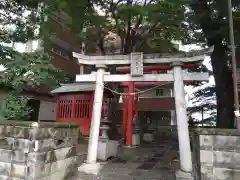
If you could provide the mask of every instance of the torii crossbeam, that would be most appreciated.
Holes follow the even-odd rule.
[[[143,53],[132,53],[129,55],[103,56],[87,56],[73,52],[73,56],[78,59],[79,64],[92,65],[96,65],[98,71],[91,74],[81,75],[76,75],[76,82],[95,82],[96,84],[91,126],[88,150],[87,163],[91,164],[96,162],[97,156],[97,151],[100,122],[102,102],[103,100],[104,82],[145,82],[149,81],[153,82],[170,81],[174,82],[175,105],[176,109],[178,132],[179,145],[181,170],[184,172],[192,172],[192,162],[189,136],[188,121],[184,92],[184,81],[208,81],[208,73],[187,73],[182,71],[182,66],[187,63],[199,62],[204,60],[205,56],[212,52],[214,48],[210,48],[198,51],[187,53],[183,53],[172,55],[143,55]],[[170,64],[173,71],[163,74],[143,74],[143,64]],[[106,66],[119,65],[125,65],[129,64],[131,68],[130,74],[112,74],[105,72]]]
[[[157,74],[144,74],[143,76],[133,77],[129,74],[122,75],[124,74],[114,75],[116,74],[110,75],[107,71],[104,75],[104,82],[159,82],[174,81],[174,75],[173,73]],[[183,80],[186,81],[208,81],[209,79],[209,73],[182,73],[183,75]],[[91,74],[80,75],[76,75],[76,82],[95,82],[96,80],[96,72],[95,72]]]

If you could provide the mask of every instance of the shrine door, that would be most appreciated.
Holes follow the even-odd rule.
[[[88,136],[89,134],[91,124],[91,120],[93,103],[93,97],[92,93],[90,94],[80,94],[82,95],[77,94],[65,95],[61,95],[58,97],[57,104],[57,122],[68,122],[75,123],[79,124],[82,135]]]

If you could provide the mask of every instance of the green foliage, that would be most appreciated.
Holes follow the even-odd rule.
[[[200,0],[190,1],[190,3],[186,5],[190,8],[186,15],[189,24],[188,28],[193,31],[189,34],[193,35],[191,40],[202,43],[206,43],[205,38],[207,38],[207,44],[212,46],[213,41],[208,41],[215,37],[220,37],[227,43],[229,43],[229,35],[228,12],[228,1],[214,0],[206,0],[202,1]],[[234,26],[236,44],[240,44],[240,25],[239,27],[240,20],[239,16],[240,12],[240,2],[236,0],[233,0],[232,3],[234,10],[233,12]],[[201,29],[203,31],[197,31]]]
[[[3,102],[1,115],[3,119],[10,120],[29,120],[31,112],[31,108],[27,104],[29,99],[25,96],[23,96],[24,90],[31,89],[36,90],[42,87],[46,88],[46,90],[50,90],[56,87],[61,83],[65,83],[69,81],[71,77],[61,70],[53,66],[51,62],[51,57],[43,51],[38,51],[30,53],[20,53],[9,49],[9,56],[2,58],[2,63],[6,69],[5,71],[1,72],[0,77],[0,83],[13,88],[13,92],[9,94],[9,95]]]
[[[45,1],[42,9],[42,13],[45,17],[46,15],[50,17],[56,15],[54,14],[64,13],[71,17],[70,21],[69,18],[62,18],[60,22],[72,32],[78,35],[82,31],[83,27],[88,26],[93,23],[96,24],[100,22],[101,23],[103,22],[98,18],[100,18],[96,13],[93,7],[93,5],[94,1],[84,0],[78,1],[80,0],[48,0],[50,1]],[[43,22],[42,24],[41,22],[41,27],[40,32],[41,30],[41,36],[49,37],[55,34],[58,27],[51,23],[47,23]]]
[[[20,53],[15,51],[11,51],[11,56],[3,59],[2,63],[6,69],[6,70],[1,73],[0,83],[16,88],[14,89],[19,92],[22,91],[25,86],[35,87],[36,88],[42,85],[47,87],[52,88],[56,87],[60,83],[68,82],[70,78],[67,74],[55,67],[51,62],[51,57],[46,53],[42,51],[37,51],[30,53]]]
[[[9,93],[5,100],[2,102],[0,112],[0,120],[21,120],[26,121],[30,120],[30,115],[32,111],[31,107],[28,106],[28,102],[29,98],[26,96],[24,96],[14,92],[10,92],[12,93]]]
[[[120,52],[126,54],[132,51],[142,51],[146,53],[156,53],[176,51],[171,41],[174,40],[181,40],[187,35],[183,27],[184,15],[185,10],[180,0],[164,0],[166,1],[155,0],[135,1],[131,0],[127,1],[123,0],[116,1],[110,0],[90,1],[82,0],[84,1],[72,0],[55,0],[52,4],[50,0],[46,9],[46,11],[50,14],[54,12],[58,12],[60,9],[69,14],[72,18],[71,24],[66,22],[69,29],[79,35],[85,43],[87,47],[85,48],[91,52],[98,50],[103,54],[107,53],[104,36],[110,31],[120,36],[121,40],[121,47],[116,47]],[[51,25],[46,25],[42,31],[54,32],[54,27],[48,27]],[[94,7],[97,7],[106,14],[103,16],[99,15]],[[87,29],[85,33],[83,31],[84,27]]]
[[[38,35],[36,31],[39,27],[40,22],[44,21],[43,20],[43,14],[41,14],[41,12],[38,7],[34,8],[29,7],[23,4],[23,5],[14,0],[11,0],[7,1],[1,1],[0,4],[0,23],[1,27],[0,32],[1,36],[0,37],[1,44],[4,43],[22,42],[26,42],[29,39],[34,39],[38,38]]]
[[[121,0],[116,3],[113,1],[103,1],[101,4],[102,9],[107,13],[107,16],[111,23],[109,29],[110,30],[118,34],[123,40],[124,44],[122,44],[122,52],[127,53],[134,51],[142,51],[145,53],[152,53],[171,52],[176,50],[171,42],[173,40],[180,40],[185,37],[185,32],[182,27],[182,23],[184,20],[184,10],[185,10],[180,1],[174,1],[170,0],[162,1],[157,0],[135,1],[121,1]]]
[[[215,87],[213,86],[208,86],[201,88],[193,94],[193,98],[189,99],[192,104],[192,106],[188,108],[188,113],[191,118],[190,119],[189,123],[191,126],[195,126],[204,125],[212,126],[216,125],[216,121],[217,113],[216,111],[217,107],[216,100],[216,96]],[[196,115],[197,113],[198,117],[199,118],[194,117],[194,113]]]
[[[1,115],[3,119],[20,120],[28,120],[32,109],[27,105],[28,99],[21,93],[27,88],[37,89],[44,85],[44,87],[50,90],[61,83],[68,82],[71,77],[62,71],[56,68],[52,65],[51,58],[45,51],[38,51],[30,53],[19,53],[12,48],[12,43],[24,43],[30,40],[39,39],[43,35],[40,30],[40,26],[44,25],[45,21],[44,20],[47,13],[45,6],[41,5],[38,0],[31,1],[27,0],[22,1],[14,0],[10,0],[6,1],[0,1],[0,27],[1,25],[0,34],[0,64],[4,66],[6,70],[1,72],[0,76],[0,84],[11,88],[13,92],[10,93],[1,106]],[[53,4],[55,1],[51,1]]]

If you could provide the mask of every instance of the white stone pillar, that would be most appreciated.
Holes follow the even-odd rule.
[[[176,118],[175,113],[176,115],[175,110],[171,110],[170,113],[171,111],[171,126],[173,126],[177,125],[176,122]]]
[[[104,87],[104,78],[105,66],[99,66],[97,67],[96,80],[96,85],[94,97],[94,101],[92,115],[91,126],[89,140],[88,148],[87,161],[88,164],[92,164],[96,163],[97,155],[98,144],[99,136],[99,132],[101,116],[101,112],[103,99]]]
[[[80,65],[80,73],[81,75],[84,74],[84,66],[82,65]]]
[[[188,125],[188,118],[186,108],[185,96],[184,91],[184,86],[182,70],[182,65],[179,61],[179,63],[175,63],[173,64],[174,82],[174,91],[175,99],[176,113],[177,119],[178,139],[179,143],[180,161],[181,170],[184,172],[192,172],[192,159],[191,154],[190,141]]]

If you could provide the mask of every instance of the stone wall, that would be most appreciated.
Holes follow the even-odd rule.
[[[200,180],[239,180],[240,178],[240,133],[234,130],[209,129],[196,129],[192,131],[192,136],[193,158],[193,162],[195,175],[195,179]]]
[[[156,134],[155,140],[162,141],[160,140],[168,141],[173,140],[178,141],[177,128],[176,126],[158,126],[158,128]]]
[[[76,171],[76,146],[79,134],[79,129],[77,125],[62,124],[56,123],[42,123],[20,122],[6,121],[8,122],[0,122],[0,179],[35,180],[39,179],[44,180],[61,180],[68,179],[68,176]]]

